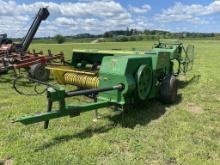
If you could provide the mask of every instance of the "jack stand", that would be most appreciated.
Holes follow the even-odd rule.
[[[99,115],[98,117],[98,110],[95,110],[95,115],[93,121],[93,122],[97,122],[100,117]]]
[[[100,119],[101,118],[98,114],[98,110],[96,109],[94,113],[95,113],[94,117],[93,122],[97,122],[99,118]],[[96,99],[95,97],[94,102],[97,102],[97,98]]]

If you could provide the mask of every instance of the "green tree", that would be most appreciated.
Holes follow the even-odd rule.
[[[58,44],[61,44],[65,42],[66,40],[67,39],[63,36],[59,34],[55,36],[55,40],[56,40]]]

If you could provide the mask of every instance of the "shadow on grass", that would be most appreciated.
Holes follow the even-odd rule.
[[[35,152],[41,151],[51,147],[58,144],[69,141],[75,138],[80,139],[90,138],[91,137],[96,134],[105,133],[112,129],[114,129],[116,125],[120,125],[125,128],[129,128],[131,129],[135,128],[136,125],[146,125],[152,121],[157,119],[164,115],[169,105],[164,105],[159,102],[155,100],[152,100],[147,103],[140,105],[139,106],[135,108],[131,108],[127,111],[126,112],[116,113],[113,115],[103,116],[102,119],[106,119],[112,122],[111,123],[111,124],[104,126],[96,128],[89,127],[80,132],[77,133],[72,135],[65,135],[57,137],[54,138],[51,142],[43,144],[43,145],[36,149],[35,148]],[[180,103],[182,99],[182,95],[178,95],[177,102],[174,104],[178,104]]]
[[[113,116],[107,116],[108,119],[116,124],[120,124],[123,127],[129,128],[133,129],[137,124],[140,125],[145,125],[149,123],[153,120],[155,120],[159,118],[163,115],[164,115],[168,107],[173,106],[179,104],[182,100],[182,94],[178,94],[177,97],[176,103],[172,105],[168,105],[162,104],[158,101],[156,100],[151,100],[148,102],[136,105],[133,106],[135,107],[130,107],[125,113],[121,113]]]
[[[201,77],[201,75],[194,75],[190,80],[186,81],[182,81],[177,79],[177,84],[179,89],[185,88],[186,87],[191,84],[196,83],[198,83]]]
[[[113,128],[113,125],[108,125],[106,126],[95,128],[93,128],[89,127],[82,131],[72,135],[66,135],[60,136],[53,138],[54,139],[50,142],[46,143],[41,146],[40,146],[33,151],[38,152],[46,149],[61,143],[69,141],[73,139],[83,139],[91,137],[95,134],[98,134],[107,132]]]
[[[95,128],[89,127],[75,134],[69,135],[65,135],[57,137],[56,137],[50,142],[44,144],[36,149],[35,148],[35,152],[41,151],[51,147],[55,145],[60,144],[64,142],[67,142],[75,138],[79,139],[83,139],[92,137],[93,135],[98,134],[105,133],[115,128],[116,125],[120,125],[125,128],[127,128],[134,129],[136,125],[145,125],[149,124],[152,120],[156,120],[166,113],[167,108],[171,107],[169,106],[171,105],[165,105],[155,100],[150,100],[149,102],[132,106],[130,106],[128,110],[123,113],[116,113],[112,115],[103,116],[102,119],[106,119],[112,122],[111,123],[111,124]],[[178,88],[184,88],[193,83],[197,83],[199,80],[201,76],[199,75],[195,75],[188,81],[179,81],[178,79]],[[174,106],[178,104],[182,101],[182,94],[178,94],[177,99],[175,104],[170,106]]]

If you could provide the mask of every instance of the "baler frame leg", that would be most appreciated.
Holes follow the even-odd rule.
[[[98,113],[98,109],[95,109],[94,112],[94,117],[93,122],[97,122],[99,118],[100,119],[101,118]],[[97,98],[94,98],[94,102],[96,103],[97,102]]]
[[[53,103],[51,99],[48,98],[48,105],[47,112],[51,112],[52,111],[52,107]],[[44,123],[44,129],[47,129],[49,125],[49,120],[46,120]]]
[[[93,122],[97,122],[99,118],[98,114],[98,110],[96,109],[94,112],[94,117]]]

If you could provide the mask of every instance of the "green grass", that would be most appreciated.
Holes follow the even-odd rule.
[[[65,43],[88,43],[96,39],[97,38],[84,38],[74,39],[66,38]],[[57,44],[57,41],[54,39],[35,39],[31,42],[34,44]]]
[[[18,116],[26,114],[30,114],[46,110],[46,96],[31,97],[19,96],[12,88],[11,80],[13,79],[12,73],[0,77],[0,159],[5,160],[11,160],[15,164],[21,165],[30,164],[139,164],[205,164],[220,164],[220,76],[219,72],[220,54],[220,41],[194,40],[185,42],[195,44],[196,50],[196,59],[193,70],[188,74],[185,77],[181,76],[179,86],[179,100],[176,105],[168,106],[164,106],[155,100],[151,101],[140,108],[135,109],[124,116],[124,122],[122,122],[122,115],[107,108],[99,110],[100,114],[102,118],[95,124],[92,120],[95,112],[82,113],[80,117],[72,118],[67,117],[60,119],[51,121],[50,126],[48,130],[44,130],[42,124],[37,124],[25,127],[19,124],[11,124],[10,121]],[[72,48],[105,49],[119,48],[126,49],[136,48],[141,49],[150,49],[154,42],[147,42],[108,43],[90,44],[65,44],[61,45],[49,44],[45,45],[41,44],[33,44],[32,48],[43,50],[50,48],[56,52],[63,50],[68,60],[71,56],[71,52]],[[84,98],[73,98],[68,102],[73,102],[79,104],[85,100]]]

